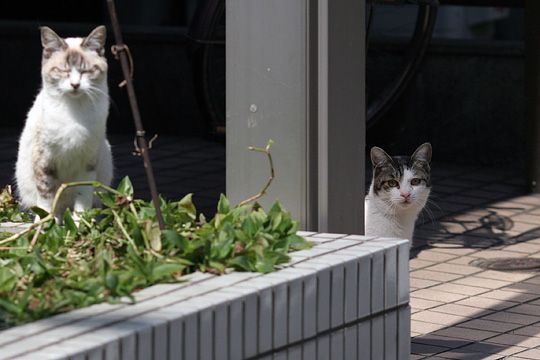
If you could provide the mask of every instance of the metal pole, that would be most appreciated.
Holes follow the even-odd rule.
[[[136,129],[136,140],[142,156],[148,184],[150,189],[153,204],[156,210],[156,216],[161,230],[166,229],[160,207],[160,202],[150,158],[145,133],[140,115],[135,92],[132,81],[131,74],[130,62],[128,57],[127,48],[123,41],[119,23],[115,8],[114,0],[107,0],[108,8],[116,44],[117,53],[121,66],[124,77],[131,109]]]

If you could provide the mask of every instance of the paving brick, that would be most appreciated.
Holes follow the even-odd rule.
[[[438,281],[442,282],[451,281],[463,277],[463,275],[451,274],[442,272],[434,271],[430,271],[422,269],[423,270],[417,270],[410,273],[411,278],[415,278],[429,280]]]
[[[516,291],[508,291],[499,289],[495,290],[482,294],[479,296],[493,299],[509,301],[514,302],[526,302],[537,298],[540,296],[531,294],[515,292]]]
[[[487,259],[509,258],[519,258],[528,255],[520,252],[515,252],[507,251],[499,249],[491,249],[489,250],[484,250],[476,254],[480,257]]]
[[[510,323],[497,321],[488,320],[484,318],[482,319],[476,319],[462,323],[461,322],[460,327],[472,328],[473,329],[484,330],[502,333],[507,332],[522,326],[521,324]]]
[[[464,275],[470,275],[476,273],[483,271],[482,270],[472,266],[453,264],[442,263],[427,268],[424,270],[429,271],[436,271],[453,274]]]
[[[531,348],[535,347],[540,346],[540,338],[534,337],[529,337],[520,335],[512,334],[504,334],[485,340],[488,342],[507,345],[516,345]]]
[[[464,317],[474,318],[483,316],[492,313],[493,311],[485,309],[480,309],[475,307],[457,304],[458,303],[447,304],[443,305],[430,309],[432,311],[456,315]]]
[[[458,255],[444,253],[432,250],[425,250],[420,252],[419,252],[417,256],[417,259],[427,261],[440,263],[441,262],[445,262],[454,259],[458,257]]]
[[[532,325],[530,326],[522,327],[514,330],[510,333],[521,335],[535,337],[540,337],[540,326],[536,326]]]
[[[411,320],[411,331],[416,333],[423,334],[427,334],[442,329],[446,327],[446,325],[431,323],[426,322],[422,321]]]
[[[422,279],[415,278],[411,278],[410,281],[410,286],[414,288],[426,288],[431,287],[437,285],[438,285],[442,282],[437,281]]]
[[[466,285],[471,286],[484,288],[489,289],[495,289],[503,287],[512,284],[508,281],[503,281],[472,276],[470,277],[466,277],[453,281],[452,284]]]
[[[464,265],[468,265],[474,260],[478,258],[475,256],[460,256],[460,257],[450,260],[446,263],[453,264]]]
[[[537,360],[540,359],[540,349],[530,349],[516,354],[516,356],[520,358],[531,359]]]
[[[436,301],[430,300],[414,297],[412,297],[410,301],[411,307],[421,309],[423,310],[431,308],[436,307],[443,304],[443,302]]]
[[[412,343],[411,346],[411,352],[414,354],[418,354],[425,355],[425,356],[438,354],[446,351],[449,348],[443,347],[430,345],[426,345],[417,343]]]
[[[468,318],[462,316],[426,310],[421,312],[416,313],[411,316],[411,319],[420,321],[432,323],[446,325],[448,326],[457,324],[464,321],[468,320]]]
[[[494,343],[484,342],[478,342],[466,346],[461,349],[465,352],[469,351],[474,353],[493,354],[506,358],[508,356],[527,350],[527,348],[518,346],[511,346],[498,344]]]
[[[463,299],[467,297],[466,295],[457,294],[441,291],[429,289],[421,289],[415,291],[411,293],[411,298],[420,298],[428,300],[432,300],[441,302],[445,303],[457,301]]]
[[[538,316],[526,315],[508,312],[508,310],[504,311],[496,312],[495,313],[485,316],[483,319],[499,321],[507,323],[519,324],[524,325],[529,325],[540,321],[540,317]]]
[[[519,243],[507,246],[504,249],[508,251],[517,252],[528,254],[532,254],[540,252],[540,244],[531,243],[527,243],[523,242],[525,243]],[[540,216],[539,219],[540,221]]]
[[[524,304],[507,309],[506,311],[515,313],[532,315],[536,316],[540,316],[540,305]]]
[[[479,249],[474,249],[459,247],[447,248],[439,247],[436,247],[432,248],[433,251],[445,253],[453,255],[460,256],[469,255],[477,252],[478,250]]]
[[[540,285],[533,284],[529,283],[516,283],[508,286],[502,289],[503,290],[513,291],[516,292],[532,294],[537,295],[535,296],[540,297]]]
[[[479,296],[477,297],[473,297],[461,300],[456,302],[455,304],[476,307],[480,309],[479,311],[483,309],[496,310],[501,310],[516,305],[516,303],[502,300],[487,298]]]
[[[428,261],[415,258],[416,259],[411,259],[409,262],[409,266],[411,270],[415,270],[423,268],[434,265],[436,263],[432,261]]]
[[[487,355],[483,353],[475,352],[471,352],[467,350],[459,349],[454,349],[437,355],[442,359],[463,360],[475,360],[479,359],[486,360],[499,360],[502,358],[498,355]]]
[[[488,289],[474,286],[469,286],[460,284],[450,283],[446,283],[444,284],[438,285],[429,289],[435,290],[444,291],[456,294],[468,295],[471,296],[480,294],[489,291]]]
[[[416,343],[444,347],[451,349],[464,346],[471,343],[471,341],[432,334],[425,334],[414,338],[411,342]]]
[[[498,335],[498,333],[483,330],[479,330],[467,328],[456,326],[432,332],[436,335],[438,335],[468,340],[477,341],[483,340]]]
[[[535,276],[524,280],[525,283],[529,283],[533,284],[540,285],[540,276]]]

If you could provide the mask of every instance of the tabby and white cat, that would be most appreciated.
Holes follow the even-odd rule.
[[[412,240],[415,223],[419,214],[425,206],[429,196],[431,187],[430,174],[430,165],[432,153],[432,146],[428,143],[424,143],[415,151],[411,157],[401,156],[392,157],[379,147],[372,147],[371,152],[371,159],[373,167],[373,179],[365,203],[365,223],[366,235],[392,237]]]
[[[42,88],[28,114],[23,132],[20,138],[16,170],[16,182],[21,203],[25,208],[37,206],[50,212],[53,198],[60,184],[68,182],[96,180],[108,186],[112,180],[113,168],[110,146],[106,138],[106,122],[109,110],[109,101],[107,81],[107,63],[104,53],[106,30],[104,26],[98,26],[86,38],[61,38],[51,28],[41,27],[41,41],[43,46],[42,61]],[[78,213],[92,206],[93,200],[93,189],[89,187],[77,187],[66,191],[59,204],[57,218],[67,207]]]

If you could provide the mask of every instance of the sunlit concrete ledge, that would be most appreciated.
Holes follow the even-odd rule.
[[[198,273],[186,276],[186,282],[175,284],[159,284],[135,293],[137,304],[99,304],[0,332],[0,358],[40,359],[253,359],[407,359],[410,353],[410,320],[408,267],[409,241],[396,239],[377,239],[352,235],[301,233],[314,243],[313,249],[291,253],[292,261],[276,272],[268,274],[234,272],[221,276]]]

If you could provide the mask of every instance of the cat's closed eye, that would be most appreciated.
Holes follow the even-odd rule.
[[[62,73],[66,73],[70,71],[69,69],[65,68],[61,68],[54,66],[56,67],[52,67],[51,70],[53,72]]]

